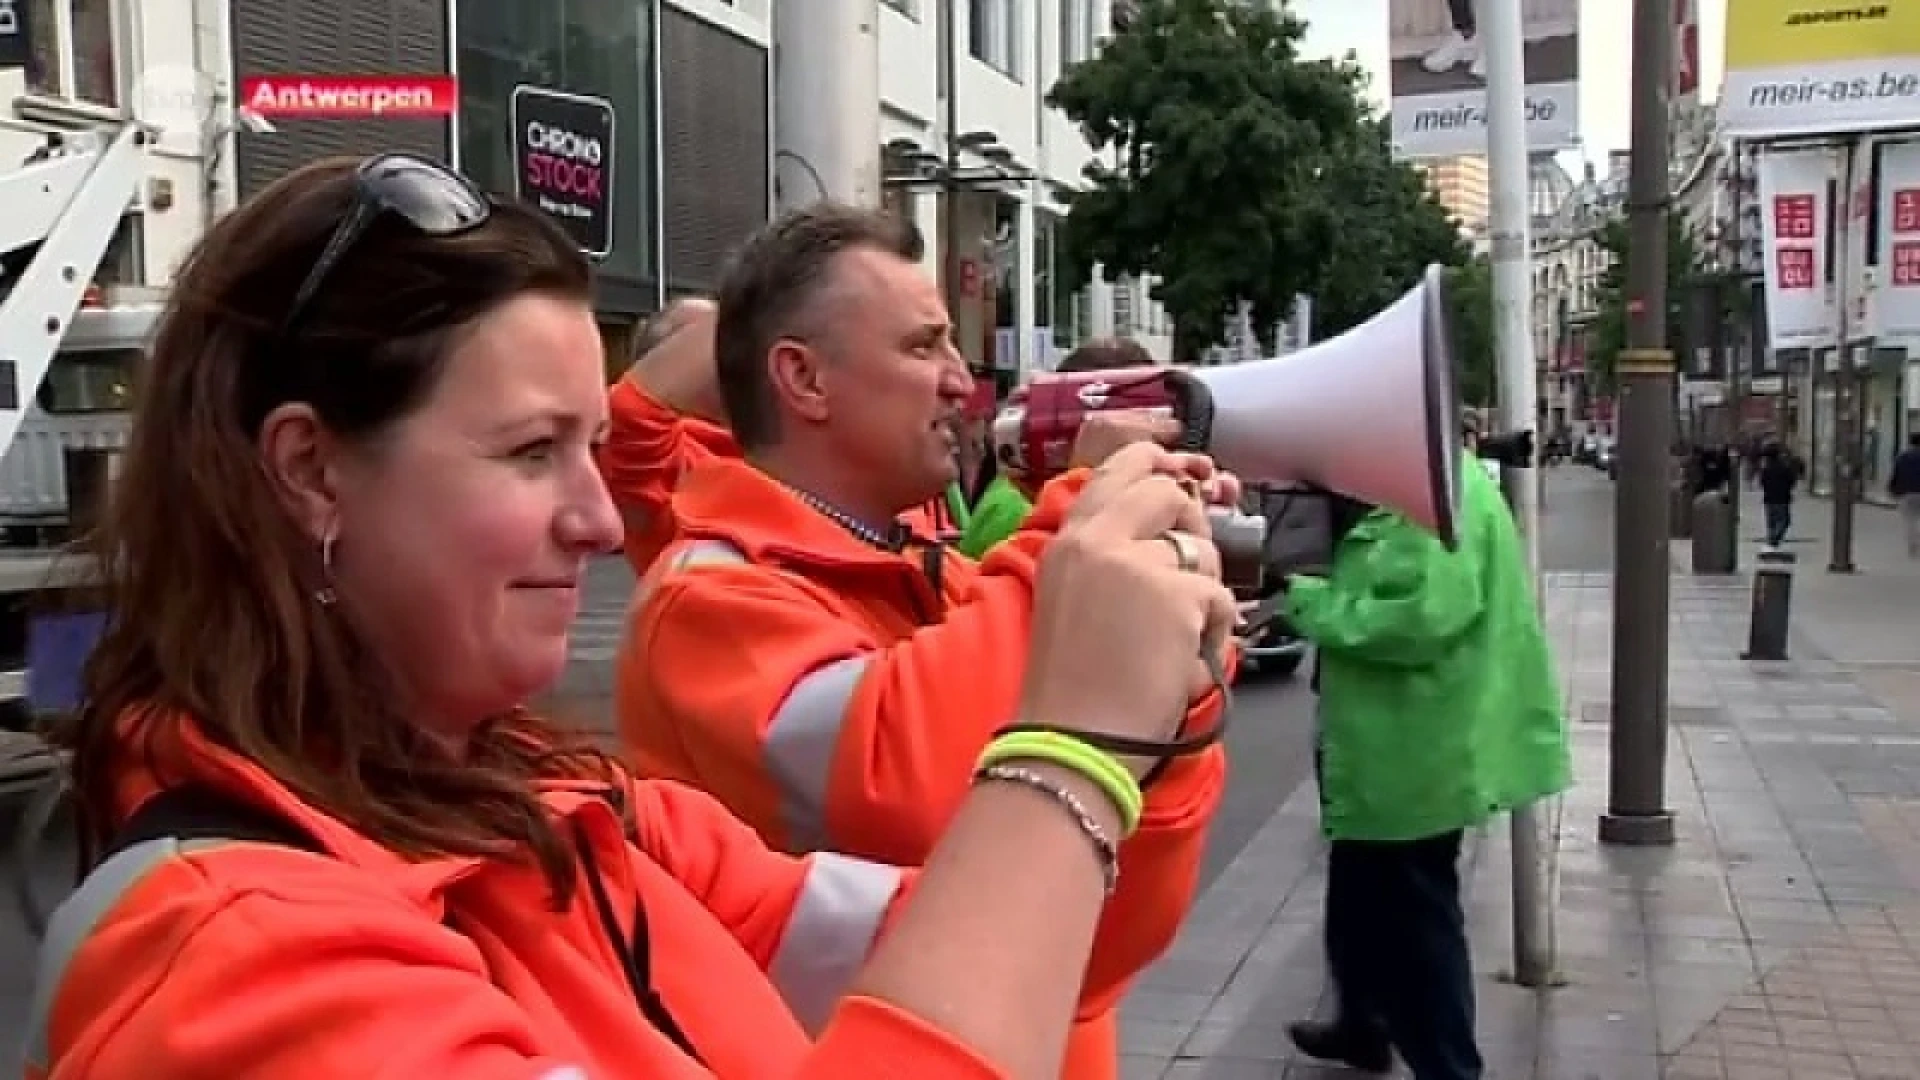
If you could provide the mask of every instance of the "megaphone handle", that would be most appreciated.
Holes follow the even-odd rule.
[[[1166,384],[1173,399],[1175,417],[1181,429],[1171,449],[1193,452],[1206,452],[1209,447],[1215,412],[1215,406],[1211,392],[1205,384],[1178,369],[1168,369]]]

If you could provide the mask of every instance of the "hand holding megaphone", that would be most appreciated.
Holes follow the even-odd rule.
[[[1238,615],[1231,596],[1219,581],[1219,557],[1209,540],[1204,508],[1192,492],[1215,474],[1207,459],[1174,453],[1151,443],[1133,443],[1109,457],[1082,491],[1040,560],[1026,680],[1019,714],[1038,723],[1157,745],[1175,737],[1189,702],[1214,685],[1200,649],[1210,649],[1216,666]],[[1151,757],[1125,758],[1135,773],[1144,774],[1156,763]]]
[[[1070,460],[1070,468],[1097,468],[1124,447],[1141,442],[1153,442],[1168,446],[1180,435],[1180,426],[1170,413],[1163,410],[1143,409],[1126,409],[1089,415],[1079,426],[1074,438]]]

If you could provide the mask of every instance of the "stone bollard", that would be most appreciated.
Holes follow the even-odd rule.
[[[1732,574],[1735,570],[1735,545],[1731,505],[1722,492],[1708,492],[1698,496],[1691,501],[1691,542],[1692,570],[1695,574],[1710,575]]]
[[[1759,553],[1753,582],[1749,642],[1743,660],[1784,661],[1788,659],[1787,646],[1795,557],[1791,552],[1768,550]]]

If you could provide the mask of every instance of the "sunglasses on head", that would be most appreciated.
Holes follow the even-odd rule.
[[[432,160],[407,153],[387,153],[367,159],[356,171],[354,199],[291,301],[280,329],[283,337],[292,332],[332,273],[377,220],[390,213],[419,233],[435,237],[457,236],[486,224],[492,207],[486,195],[464,176]]]

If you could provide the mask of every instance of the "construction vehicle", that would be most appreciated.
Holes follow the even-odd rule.
[[[92,566],[62,551],[86,513],[75,497],[97,495],[128,430],[128,401],[134,369],[161,311],[159,293],[114,278],[138,278],[111,266],[136,230],[152,133],[138,123],[57,123],[0,116],[0,277],[0,729],[24,727],[30,614],[58,608],[61,595],[91,584]]]
[[[103,123],[53,108],[41,119],[28,119],[17,106],[10,115],[0,115],[0,297],[0,801],[26,797],[14,839],[15,891],[33,933],[40,932],[51,900],[34,893],[33,863],[44,832],[61,811],[65,790],[63,758],[33,728],[39,715],[73,706],[80,669],[105,620],[98,601],[88,596],[98,568],[68,547],[99,502],[130,427],[128,407],[135,369],[162,310],[158,293],[142,287],[134,262],[149,175],[150,130],[135,122]]]

